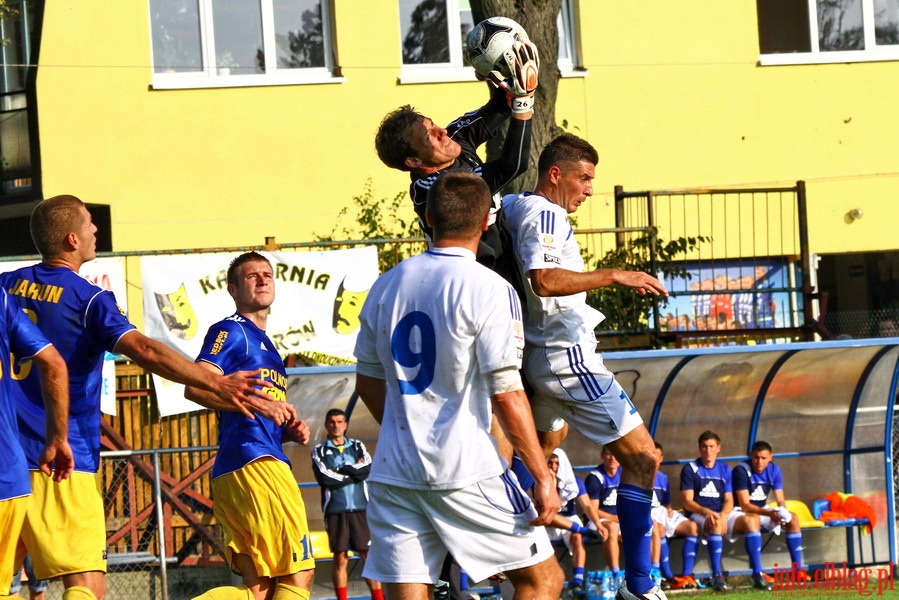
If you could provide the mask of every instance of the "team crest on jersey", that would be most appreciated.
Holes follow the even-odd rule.
[[[184,340],[191,340],[195,335],[198,328],[197,317],[188,297],[184,283],[178,289],[170,293],[164,294],[154,293],[157,305],[167,329],[174,337]]]

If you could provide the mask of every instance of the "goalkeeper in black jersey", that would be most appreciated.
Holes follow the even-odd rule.
[[[511,253],[503,258],[503,229],[499,190],[527,170],[538,60],[536,50],[529,41],[520,47],[510,70],[514,75],[506,80],[491,80],[491,98],[485,105],[456,119],[444,129],[407,104],[390,113],[383,119],[376,136],[376,149],[381,160],[389,167],[411,172],[410,196],[424,232],[430,243],[431,230],[426,224],[424,215],[427,192],[442,172],[461,169],[469,170],[484,178],[493,196],[489,229],[482,236],[477,255],[478,261],[508,278],[517,271]],[[477,154],[477,148],[495,136],[502,124],[511,117],[501,156],[496,160],[484,163]],[[531,77],[518,77],[524,71],[529,71]]]

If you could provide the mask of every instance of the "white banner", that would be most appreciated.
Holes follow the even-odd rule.
[[[103,288],[113,292],[120,307],[128,314],[124,258],[120,257],[100,257],[81,266],[80,274],[87,279]],[[103,381],[101,391],[101,412],[112,415],[116,415],[114,355],[107,353],[103,369]],[[37,263],[36,259],[28,261],[0,261],[0,273],[11,271]]]
[[[337,365],[354,364],[353,351],[359,326],[358,316],[367,293],[378,274],[377,250],[373,247],[321,252],[262,252],[272,263],[275,279],[276,298],[267,324],[267,333],[282,356],[297,354],[314,364]],[[175,348],[191,360],[197,356],[210,326],[235,312],[234,302],[227,291],[226,272],[229,264],[239,253],[150,256],[141,258],[145,334]],[[160,412],[164,416],[198,409],[197,405],[183,399],[181,386],[164,385],[156,378]]]

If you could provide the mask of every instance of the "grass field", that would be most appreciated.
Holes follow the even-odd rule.
[[[878,581],[871,580],[867,589],[809,589],[775,590],[768,592],[750,588],[748,578],[732,578],[729,582],[733,588],[725,592],[717,592],[711,589],[682,591],[671,591],[665,592],[671,600],[701,600],[705,598],[726,598],[736,600],[750,600],[804,598],[813,598],[825,600],[855,598],[865,598],[899,600],[899,584],[887,581],[880,584],[880,588],[888,588],[878,590]]]
[[[899,600],[899,589],[891,591],[884,591],[879,596],[876,589],[869,589],[865,595],[856,590],[850,591],[805,590],[777,591],[768,592],[746,588],[738,588],[723,592],[717,592],[709,590],[665,592],[670,600],[698,600],[709,597],[724,598],[736,600],[761,600],[766,599],[770,600],[796,598],[813,598],[825,600],[855,598],[866,598]]]

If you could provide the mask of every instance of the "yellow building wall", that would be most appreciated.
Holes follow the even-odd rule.
[[[86,201],[111,204],[115,251],[255,245],[272,235],[281,243],[308,241],[333,229],[336,217],[371,177],[377,197],[391,197],[408,186],[408,175],[383,167],[373,151],[373,135],[384,113],[408,102],[442,124],[486,100],[484,85],[477,82],[400,85],[397,80],[400,71],[399,8],[394,0],[337,0],[335,10],[337,52],[344,83],[189,90],[151,90],[152,62],[146,1],[74,0],[47,3],[38,76],[38,93],[44,196],[71,192]],[[598,148],[601,158],[594,199],[581,210],[580,227],[611,225],[612,187],[619,183],[629,190],[705,187],[791,185],[800,178],[808,182],[811,251],[825,253],[898,248],[890,225],[899,188],[896,164],[899,135],[899,66],[896,62],[759,67],[755,1],[685,0],[620,3],[579,0],[582,58],[589,75],[561,81],[556,116]],[[864,218],[848,224],[843,216],[854,207],[864,210]]]

